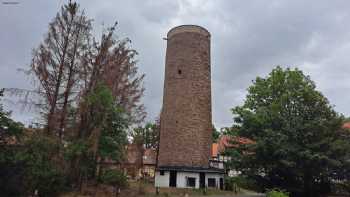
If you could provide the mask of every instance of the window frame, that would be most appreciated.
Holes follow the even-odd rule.
[[[217,185],[217,183],[216,178],[209,178],[207,179],[208,187],[216,187]]]
[[[196,177],[186,177],[186,187],[190,187],[195,188],[196,186]]]

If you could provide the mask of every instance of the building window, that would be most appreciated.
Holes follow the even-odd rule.
[[[180,75],[182,74],[182,70],[180,68],[178,71],[179,76]]]
[[[164,175],[164,171],[162,170],[160,170],[160,175],[164,176],[162,175]]]
[[[208,187],[216,187],[216,179],[214,178],[208,178]]]
[[[196,178],[192,177],[186,177],[187,181],[186,179],[186,186],[189,187],[195,187]]]

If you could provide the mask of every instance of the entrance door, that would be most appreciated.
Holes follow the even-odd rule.
[[[204,172],[200,172],[199,182],[200,186],[200,188],[205,188],[205,173]]]
[[[169,182],[169,187],[176,187],[177,173],[176,171],[170,171]]]
[[[223,188],[224,182],[223,178],[220,178],[220,190],[221,190],[225,189]]]

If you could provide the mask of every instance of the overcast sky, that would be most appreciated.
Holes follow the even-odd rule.
[[[111,0],[84,0],[79,2],[89,17],[93,19],[96,34],[100,33],[103,26],[111,25],[115,21],[119,22],[117,32],[120,38],[129,37],[132,41],[132,47],[139,52],[138,63],[141,72],[146,74],[145,85],[146,91],[143,101],[147,109],[148,120],[153,120],[159,113],[162,102],[166,42],[162,39],[170,28],[184,24],[192,24],[201,25],[211,32],[212,83],[213,121],[216,127],[230,126],[232,122],[231,108],[242,103],[247,92],[247,88],[257,76],[265,76],[277,65],[300,68],[316,82],[317,87],[330,101],[337,111],[347,116],[350,115],[349,99],[350,95],[350,1],[324,0],[299,0],[270,0],[266,1],[256,0],[245,1],[225,0],[127,0],[123,1]],[[48,24],[56,14],[60,6],[67,1],[39,0],[16,0],[19,4],[3,4],[14,0],[1,0],[0,9],[0,87],[32,88],[28,77],[16,70],[20,68],[28,68],[31,58],[31,50],[38,46],[48,28]],[[13,110],[13,117],[17,120],[28,123],[34,120],[33,112],[21,111],[16,103],[6,102],[7,109]]]

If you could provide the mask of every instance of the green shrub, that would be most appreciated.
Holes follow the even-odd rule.
[[[35,190],[38,190],[39,196],[55,196],[66,189],[67,182],[66,181],[66,177],[60,163],[57,162],[59,157],[57,153],[59,146],[58,142],[51,137],[40,134],[32,134],[24,143],[22,148],[16,154],[16,162],[23,163],[24,167],[23,183],[27,194],[33,194]]]
[[[125,174],[118,170],[112,169],[108,169],[103,172],[100,177],[100,182],[109,185],[114,186],[119,188],[123,188],[127,186],[127,178]]]
[[[350,194],[350,180],[345,180],[347,181],[343,181],[333,184],[332,187],[332,192],[338,194]]]
[[[237,188],[235,189],[242,188],[255,191],[261,191],[261,188],[256,184],[255,180],[249,178],[245,176],[239,176],[235,177],[226,177],[225,180],[225,189],[227,190],[234,191],[235,187]]]
[[[225,190],[233,191],[234,189],[235,180],[234,177],[225,177],[225,182],[224,180],[225,186]]]
[[[280,190],[272,189],[274,190],[270,190],[267,194],[266,196],[269,197],[289,197],[289,194]]]

